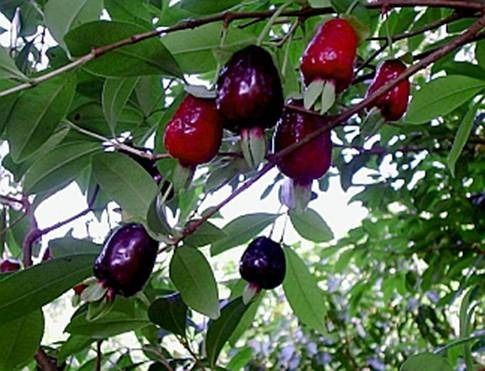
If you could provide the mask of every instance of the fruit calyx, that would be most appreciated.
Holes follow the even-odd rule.
[[[266,143],[263,130],[274,126],[283,106],[283,95],[280,77],[271,55],[264,49],[258,46],[251,45],[234,53],[230,59],[221,70],[216,85],[216,106],[224,117],[224,125],[227,129],[241,134],[242,140],[242,150],[245,158],[250,166],[254,167],[262,161],[266,154]]]
[[[405,79],[397,84],[391,89],[377,98],[373,105],[378,108],[386,121],[397,121],[403,116],[407,109],[410,91],[410,83],[408,79]],[[381,87],[390,81],[395,79],[407,69],[403,62],[397,59],[383,61],[378,67],[374,79],[370,85],[366,95],[367,97],[371,95]]]
[[[291,179],[290,188],[285,196],[289,198],[288,204],[292,204],[299,208],[306,206],[311,198],[311,185],[314,179],[318,179],[324,175],[328,170],[331,164],[332,146],[330,130],[323,132],[323,133],[314,139],[282,157],[278,159],[277,165],[280,171]],[[285,107],[276,128],[274,136],[274,148],[277,153],[292,145],[300,142],[308,135],[322,128],[326,122],[326,118],[298,111],[289,107]],[[295,106],[301,106],[301,101],[295,100],[291,100],[288,105]]]
[[[113,299],[115,294],[120,294],[126,297],[132,296],[142,289],[150,276],[154,266],[157,255],[158,247],[158,242],[150,237],[142,225],[134,223],[128,223],[114,230],[105,242],[102,250],[98,256],[94,264],[94,274],[100,284],[105,290],[102,296],[107,295],[109,299]]]
[[[358,34],[348,20],[341,18],[335,18],[328,21],[321,25],[312,39],[306,48],[300,60],[300,68],[304,82],[307,87],[305,94],[305,106],[308,110],[321,96],[321,103],[320,110],[322,114],[326,112],[335,103],[335,94],[341,92],[350,85],[354,73],[353,69],[356,57],[356,53],[358,42]]]
[[[21,265],[19,261],[11,258],[8,258],[0,262],[0,273],[15,272],[21,269]]]
[[[223,123],[222,118],[217,109],[213,99],[205,99],[196,97],[191,95],[187,95],[166,127],[164,137],[164,141],[165,147],[170,155],[178,160],[181,165],[185,167],[192,168],[196,166],[210,161],[217,153],[221,143],[223,131]]]
[[[250,300],[251,292],[253,293],[253,296],[262,289],[272,289],[280,285],[284,279],[286,271],[286,264],[283,250],[280,244],[266,237],[261,236],[255,239],[249,244],[242,256],[240,261],[239,270],[242,278],[250,284],[246,290],[250,295],[245,294],[245,301]]]

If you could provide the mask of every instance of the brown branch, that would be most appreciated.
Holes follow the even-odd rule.
[[[277,10],[246,12],[233,12],[229,11],[197,19],[190,19],[184,20],[171,27],[165,28],[160,28],[150,31],[138,34],[101,47],[94,48],[88,53],[76,60],[44,75],[34,78],[27,82],[2,91],[0,91],[0,97],[6,96],[10,94],[37,86],[37,85],[61,74],[81,66],[110,52],[121,47],[135,44],[148,39],[177,31],[196,28],[211,23],[223,21],[227,24],[235,20],[244,19],[263,19],[272,17]],[[330,7],[324,8],[305,8],[298,10],[283,11],[280,15],[282,17],[291,17],[295,16],[303,19],[318,15],[334,13],[334,9]]]
[[[222,208],[242,192],[249,188],[265,174],[272,169],[281,158],[320,136],[324,132],[344,123],[355,114],[368,107],[380,96],[390,90],[401,81],[408,78],[450,52],[473,39],[478,32],[485,26],[485,15],[478,20],[465,32],[446,45],[432,53],[414,65],[405,70],[402,74],[395,79],[390,81],[381,87],[370,96],[338,115],[329,118],[325,125],[319,129],[305,136],[302,140],[287,147],[279,152],[272,155],[268,156],[268,161],[254,177],[248,180],[240,186],[225,199],[211,209],[211,211],[198,220],[188,224],[183,231],[181,236],[174,241],[175,245],[182,241],[185,237],[193,233],[203,224]],[[288,105],[286,106],[291,109],[296,109],[312,115],[320,116],[318,112],[302,109],[298,106]]]
[[[481,1],[465,0],[378,0],[376,1],[372,1],[366,4],[365,6],[370,9],[387,9],[391,7],[413,7],[417,6],[436,7],[442,7],[459,9],[483,11],[485,9],[485,5]]]
[[[102,340],[98,340],[97,342],[96,340],[96,358],[95,371],[101,371],[102,359],[102,352],[101,350]]]
[[[39,348],[34,356],[34,360],[35,359],[40,370],[45,371],[58,371],[60,370],[50,357],[40,348]]]

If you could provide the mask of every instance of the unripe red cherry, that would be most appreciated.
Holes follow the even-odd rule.
[[[409,80],[405,79],[397,84],[390,90],[382,95],[374,102],[374,106],[380,109],[382,116],[388,121],[394,121],[398,120],[403,116],[407,109],[410,91],[410,85]],[[367,96],[371,95],[381,87],[390,81],[395,79],[406,70],[406,67],[400,60],[395,59],[385,61],[379,65],[374,79],[368,89]]]
[[[283,250],[280,244],[266,237],[258,237],[250,243],[241,258],[239,269],[242,278],[248,282],[251,286],[257,290],[264,289],[272,289],[280,285],[284,279],[286,271],[286,264]]]
[[[281,172],[287,176],[293,179],[296,184],[302,186],[307,186],[311,185],[312,180],[322,177],[327,171],[331,164],[332,145],[331,140],[330,130],[327,130],[316,138],[279,159],[277,165]],[[325,118],[318,116],[305,113],[286,107],[278,123],[274,137],[274,146],[276,153],[296,143],[298,143],[307,135],[321,128],[325,123]],[[292,100],[291,105],[301,105],[301,103]]]
[[[142,289],[144,285],[147,281],[154,267],[158,249],[158,242],[150,237],[142,225],[132,223],[121,226],[112,233],[105,242],[102,250],[95,262],[94,267],[94,274],[98,279],[108,290],[108,294],[113,293],[118,293],[127,297],[135,294]]]
[[[300,67],[304,80],[307,85],[316,80],[323,80],[332,82],[335,85],[337,93],[343,90],[352,82],[354,64],[356,56],[356,50],[358,42],[358,36],[351,24],[345,19],[337,18],[325,22],[317,31],[305,50],[301,59]]]
[[[19,270],[21,269],[21,265],[19,261],[10,258],[4,260],[0,262],[0,273],[14,272]]]
[[[191,95],[187,95],[174,115],[170,122],[166,126],[164,138],[165,147],[170,155],[178,160],[181,165],[185,167],[192,167],[210,161],[217,153],[221,143],[223,131],[223,123],[220,115],[213,100],[200,98]]]
[[[225,124],[228,129],[238,132],[241,128],[251,128],[255,127],[266,128],[274,126],[283,105],[283,96],[280,78],[271,56],[266,50],[258,46],[252,45],[240,50],[233,55],[220,72],[217,83],[217,95],[216,100],[217,106],[225,119]]]

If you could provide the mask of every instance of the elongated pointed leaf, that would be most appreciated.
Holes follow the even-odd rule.
[[[441,77],[431,81],[425,85],[418,91],[414,95],[404,121],[414,124],[421,124],[437,117],[445,115],[451,112],[469,100],[485,88],[485,80],[475,79],[467,76],[455,75]]]
[[[224,345],[228,340],[246,311],[249,308],[243,302],[241,297],[235,299],[222,308],[221,315],[218,319],[209,323],[208,331],[207,332],[205,345],[209,364],[213,367],[216,365],[217,359]]]
[[[323,218],[313,209],[308,208],[301,212],[295,211],[290,211],[289,214],[291,221],[295,229],[303,238],[316,242],[326,242],[333,239],[333,233]]]
[[[138,81],[137,77],[132,78],[112,79],[106,79],[103,89],[102,96],[102,101],[103,111],[107,121],[113,132],[114,132],[118,119],[118,118],[126,104]]]
[[[283,288],[287,299],[296,316],[306,325],[322,333],[326,332],[324,325],[324,321],[326,310],[326,306],[323,298],[322,291],[318,286],[314,278],[310,273],[304,262],[294,251],[289,248],[284,248],[287,269],[285,279],[283,283]]]
[[[19,71],[14,61],[10,56],[6,48],[0,47],[0,79],[12,79],[27,80],[27,77],[23,73]]]
[[[199,250],[189,247],[181,247],[176,249],[175,253],[170,263],[170,276],[176,288],[180,291],[183,301],[193,309],[212,318],[218,318],[220,314],[217,287],[213,272],[208,262],[204,256]]]
[[[27,91],[21,95],[12,111],[7,127],[7,137],[9,141],[12,158],[15,162],[20,162],[34,153],[48,140],[60,122],[66,114],[69,108],[74,95],[76,82],[73,74],[68,75],[64,74]]]
[[[93,73],[109,77],[115,77],[165,74],[165,75],[181,77],[182,74],[177,63],[171,54],[158,38],[151,38],[116,49],[86,64],[85,68]],[[92,49],[109,45],[130,38],[134,35],[146,32],[145,28],[131,23],[111,22],[102,20],[84,24],[74,29],[67,34],[64,39],[72,56],[79,57],[89,53]]]
[[[441,356],[430,353],[419,353],[421,354],[414,355],[408,358],[401,367],[399,371],[414,371],[418,370],[435,371],[449,371],[453,370],[453,369],[445,358]]]
[[[149,208],[152,201],[158,192],[158,188],[153,180],[147,172],[135,161],[129,157],[118,153],[105,153],[94,156],[93,160],[93,172],[95,177],[102,189],[124,209],[128,213],[134,217],[145,219]]]
[[[33,357],[39,346],[44,332],[44,317],[41,310],[36,310],[28,314],[7,323],[0,323],[0,346],[2,350],[0,353],[0,370],[12,370],[17,369],[17,366],[29,361]]]
[[[92,155],[97,152],[102,150],[101,144],[96,143],[84,142],[64,143],[41,157],[27,170],[24,180],[24,190],[28,193],[38,193],[47,191],[57,186],[69,183],[77,177],[90,164]]]
[[[72,256],[54,259],[48,261],[17,272],[0,281],[0,317],[4,323],[17,319],[50,302],[72,287],[91,275],[92,275],[92,265],[97,255],[80,254]]]
[[[185,337],[185,332],[188,310],[187,305],[183,302],[179,293],[169,295],[156,299],[150,306],[148,312],[149,319],[154,323],[166,330]]]

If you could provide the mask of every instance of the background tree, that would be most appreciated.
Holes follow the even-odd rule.
[[[485,203],[483,101],[485,82],[485,7],[480,0],[292,1],[38,0],[1,2],[0,11],[10,22],[10,44],[0,49],[0,139],[8,150],[1,162],[2,186],[9,192],[0,196],[0,252],[3,257],[0,282],[0,369],[185,369],[359,369],[448,370],[460,367],[472,370],[483,366],[484,207]],[[271,140],[274,128],[266,129],[262,143],[241,129],[243,147],[239,135],[225,130],[217,156],[210,163],[189,162],[191,168],[198,165],[189,186],[190,172],[183,172],[164,147],[165,128],[179,108],[187,93],[206,100],[215,97],[214,86],[219,72],[235,52],[256,43],[270,54],[280,75],[284,98],[301,97],[305,104],[285,103],[285,111],[319,118],[325,110],[325,123],[310,130],[300,142],[262,156],[255,148]],[[215,223],[219,211],[277,165],[331,130],[333,135],[332,167],[318,182],[317,197],[328,189],[330,179],[336,176],[344,190],[359,189],[351,201],[362,203],[369,212],[363,223],[338,241],[307,199],[294,210],[285,195],[284,176],[278,174],[262,195],[254,194],[255,201],[281,191],[282,209],[243,215],[219,228]],[[69,235],[50,241],[46,251],[39,250],[40,242],[53,231],[92,212],[96,218],[117,212],[108,207],[113,200],[119,206],[124,222],[142,223],[152,239],[161,242],[155,268],[142,292],[127,298],[119,291],[93,284],[93,263],[102,247],[91,238],[76,239]],[[286,274],[281,288],[264,290],[246,305],[242,299],[246,283],[240,279],[235,263],[220,264],[220,254],[264,235],[277,222],[292,225],[306,243],[284,246]],[[325,83],[300,80],[300,59],[318,26],[337,15],[349,22],[360,38],[352,77],[342,89],[340,80],[324,76]],[[45,228],[38,228],[34,214],[38,205],[74,181],[84,193],[89,208]],[[50,344],[41,342],[45,327],[43,311],[53,307],[58,297],[69,290],[78,307],[65,331],[70,335],[66,341]],[[381,95],[410,80],[412,99],[404,117],[396,119]],[[397,58],[404,62],[394,77],[365,92],[384,61]],[[140,344],[137,348],[114,346],[110,338],[132,331]],[[203,202],[224,187],[232,187],[231,195],[212,206]],[[188,85],[196,77],[210,89]],[[6,257],[21,259],[22,266]]]

